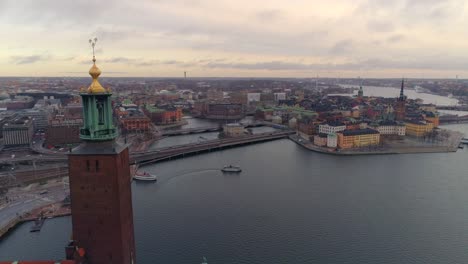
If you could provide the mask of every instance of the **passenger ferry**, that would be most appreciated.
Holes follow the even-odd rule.
[[[223,172],[229,172],[240,173],[242,171],[240,167],[239,166],[227,165],[229,166],[225,166],[220,170]]]
[[[157,181],[157,179],[156,175],[153,175],[146,172],[140,173],[138,172],[137,171],[133,177],[134,180],[143,181]]]

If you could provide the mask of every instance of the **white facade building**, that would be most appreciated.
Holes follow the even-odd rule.
[[[328,134],[336,133],[342,131],[343,131],[346,129],[346,125],[345,125],[341,123],[338,123],[334,124],[320,124],[319,127],[319,133]]]
[[[402,125],[381,125],[379,126],[375,129],[381,133],[379,134],[386,135],[394,135],[405,136],[406,132],[406,126]]]
[[[392,135],[405,136],[406,134],[406,127],[404,124],[398,123],[394,121],[381,121],[376,127],[375,125],[375,130],[380,131],[378,132],[382,135]]]

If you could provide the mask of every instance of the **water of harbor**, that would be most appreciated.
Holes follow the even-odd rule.
[[[419,93],[412,89],[405,89],[405,94],[408,98],[413,99],[422,99],[426,104],[447,105],[457,105],[459,101],[455,98],[451,98],[427,93]],[[400,92],[400,88],[390,87],[363,86],[364,96],[378,96],[390,98],[394,97],[398,97]],[[348,88],[353,88],[358,87],[354,85],[340,85]],[[354,94],[357,95],[357,89]]]
[[[203,256],[207,257],[209,263],[425,263],[468,263],[468,234],[466,230],[468,223],[468,179],[466,171],[467,149],[454,153],[360,156],[347,157],[324,155],[308,151],[286,139],[183,158],[149,166],[145,169],[160,176],[157,183],[132,183],[138,263],[200,263]],[[70,217],[47,220],[41,233],[29,233],[29,224],[22,225],[0,241],[0,259],[63,259],[63,248],[70,235]],[[239,164],[244,171],[238,175],[224,175],[218,170],[224,164]],[[468,133],[468,125],[454,124],[447,127]]]

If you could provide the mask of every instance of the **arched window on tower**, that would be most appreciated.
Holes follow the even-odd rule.
[[[100,125],[104,125],[104,104],[102,100],[100,99],[98,99],[97,102],[98,118],[98,124]]]

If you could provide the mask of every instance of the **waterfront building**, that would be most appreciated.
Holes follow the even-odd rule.
[[[4,144],[5,147],[27,147],[31,144],[34,131],[33,124],[32,120],[27,117],[19,117],[3,125],[2,131]]]
[[[301,117],[303,118],[298,119],[297,129],[298,133],[300,136],[309,140],[313,141],[313,140],[312,136],[316,134],[317,129],[316,128],[317,126],[315,122],[311,119],[306,117]]]
[[[338,139],[337,146],[342,149],[357,148],[380,145],[380,133],[375,130],[367,128],[368,129],[350,130],[345,130],[337,133]]]
[[[337,134],[333,133],[327,135],[327,147],[330,148],[336,148],[338,145],[338,138]]]
[[[166,125],[175,124],[181,122],[183,114],[182,113],[182,109],[174,107],[171,105],[158,106],[158,107],[150,105],[146,105],[144,109],[145,114],[149,117],[154,124],[159,125]]]
[[[241,136],[245,134],[245,131],[244,126],[238,123],[229,123],[231,124],[227,124],[223,125],[223,135],[227,137],[237,137]]]
[[[429,133],[433,130],[434,126],[434,124],[430,122],[423,120],[408,120],[405,122],[406,128],[406,135],[417,137],[422,137]]]
[[[93,56],[93,65],[89,72],[93,79],[91,85],[86,89],[82,89],[80,93],[84,108],[84,123],[80,131],[80,137],[84,142],[69,153],[69,172],[72,218],[72,240],[66,248],[67,259],[75,259],[78,264],[85,260],[89,263],[133,264],[136,260],[131,190],[131,180],[128,148],[116,142],[117,130],[113,125],[113,121],[110,89],[103,88],[97,79],[102,72],[96,65]],[[77,249],[80,254],[76,256]]]
[[[406,116],[406,97],[404,94],[404,80],[402,80],[401,86],[400,95],[397,100],[395,110],[395,117],[397,121],[401,121],[405,120]]]
[[[343,131],[346,129],[346,125],[344,123],[340,122],[328,122],[330,123],[320,124],[319,127],[319,133],[327,134],[336,133],[342,131]]]
[[[329,135],[322,133],[318,134],[313,137],[313,143],[318,146],[323,147],[327,146],[327,136]]]
[[[373,128],[378,131],[383,136],[390,135],[405,136],[406,134],[406,127],[404,123],[394,121],[390,120],[384,120],[375,125],[373,125]]]

